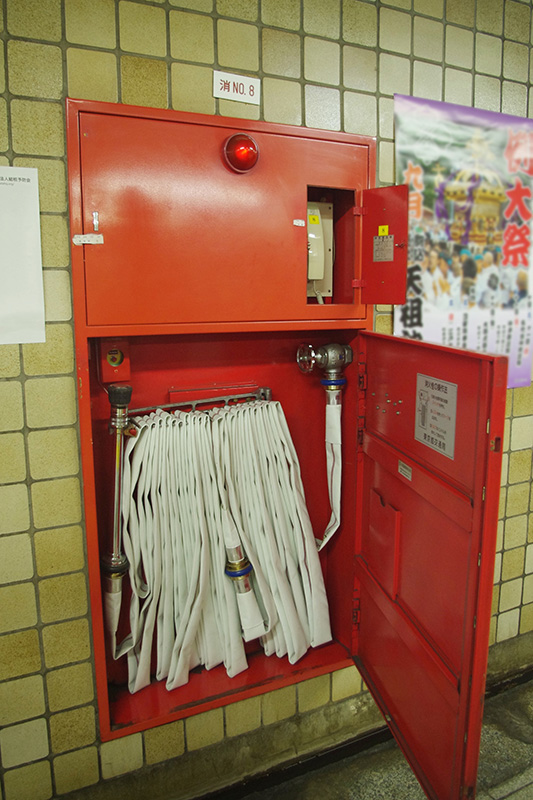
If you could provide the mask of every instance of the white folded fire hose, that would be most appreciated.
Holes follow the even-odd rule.
[[[133,693],[149,683],[154,633],[156,637],[156,677],[172,689],[187,682],[189,670],[201,664],[209,669],[223,662],[230,677],[247,668],[244,641],[260,637],[266,654],[287,655],[292,664],[309,649],[330,640],[331,635],[325,587],[304,496],[297,458],[280,403],[260,401],[214,409],[210,412],[156,412],[135,419],[139,434],[129,439],[125,450],[122,489],[122,537],[131,585],[130,632],[119,646],[116,642],[116,625],[111,631],[114,658],[128,654],[128,687]]]
[[[225,573],[234,584],[244,640],[251,641],[268,633],[277,619],[274,603],[261,567],[256,558],[252,547],[247,539],[240,513],[240,505],[231,468],[231,424],[236,415],[234,411],[228,420],[227,408],[213,410],[210,415],[212,426],[214,463],[226,550],[226,559]],[[259,607],[254,589],[256,583],[263,602],[264,613]]]
[[[350,346],[332,343],[315,350],[312,345],[304,344],[300,345],[297,352],[297,363],[302,372],[308,374],[317,366],[325,370],[325,377],[320,381],[326,391],[325,438],[327,477],[331,516],[322,538],[315,541],[320,552],[340,526],[341,518],[342,442],[341,420],[342,408],[342,390],[346,383],[343,373],[344,368],[353,361],[353,352]]]

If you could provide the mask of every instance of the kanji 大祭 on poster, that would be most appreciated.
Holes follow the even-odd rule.
[[[531,234],[533,221],[533,120],[445,103],[395,95],[396,182],[409,185],[409,254],[406,304],[395,308],[394,334],[456,347],[508,355],[509,359],[509,387],[526,386],[531,381],[533,304],[530,289]]]

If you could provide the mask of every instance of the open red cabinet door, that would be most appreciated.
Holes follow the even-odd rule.
[[[405,303],[407,279],[408,207],[408,185],[403,185],[365,189],[362,194],[362,265],[361,298],[363,303],[368,304],[392,303],[397,304]]]
[[[506,385],[506,359],[361,332],[358,357],[361,380],[358,499],[360,511],[356,549],[355,588],[359,606],[356,625],[354,659],[397,740],[429,798],[433,800],[461,800],[475,796],[490,621]]]

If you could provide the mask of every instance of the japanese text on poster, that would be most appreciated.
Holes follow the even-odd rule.
[[[530,289],[533,153],[533,121],[446,103],[395,96],[396,182],[409,185],[409,238],[407,299],[405,305],[395,307],[394,334],[438,343],[448,346],[507,355],[509,359],[509,387],[524,386],[530,384],[533,349],[532,344],[533,307]]]

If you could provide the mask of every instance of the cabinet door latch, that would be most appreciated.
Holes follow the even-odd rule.
[[[88,245],[96,245],[104,243],[104,238],[103,234],[93,233],[89,233],[85,234],[77,234],[73,236],[72,240],[73,244],[77,246]]]

